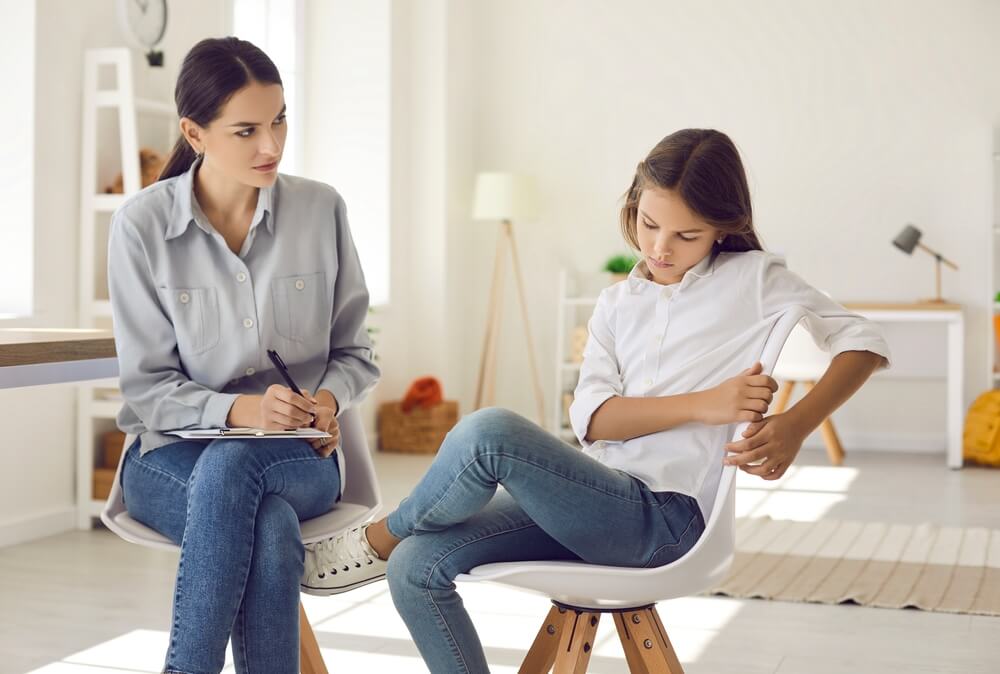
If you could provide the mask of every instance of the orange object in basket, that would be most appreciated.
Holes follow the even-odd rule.
[[[433,377],[424,377],[416,380],[411,384],[405,395],[401,405],[403,412],[408,413],[415,407],[430,408],[443,402],[443,392],[441,382]]]

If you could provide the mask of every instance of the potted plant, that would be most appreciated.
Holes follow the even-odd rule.
[[[615,283],[625,279],[634,266],[638,263],[638,259],[635,255],[629,254],[618,254],[608,259],[604,267],[604,271],[611,273],[611,282]]]

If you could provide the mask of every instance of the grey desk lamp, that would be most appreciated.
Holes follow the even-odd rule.
[[[936,303],[944,303],[941,293],[941,264],[945,264],[957,271],[958,266],[945,258],[939,253],[920,243],[922,232],[911,224],[907,224],[893,241],[894,245],[906,254],[911,254],[915,248],[920,248],[934,257],[936,261],[936,297],[926,301]]]

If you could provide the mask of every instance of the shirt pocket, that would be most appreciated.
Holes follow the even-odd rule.
[[[220,328],[218,304],[215,288],[157,288],[161,301],[167,308],[174,328],[179,353],[183,356],[203,353],[218,345],[220,338]]]
[[[331,310],[326,300],[325,274],[321,272],[283,277],[272,280],[271,287],[275,328],[278,334],[293,341],[306,342],[319,333],[329,332],[331,316]]]

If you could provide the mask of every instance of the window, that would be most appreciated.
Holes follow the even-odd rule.
[[[35,36],[35,3],[16,0],[0,0],[0,13],[5,18],[0,25],[0,62],[4,67],[6,84],[14,104],[0,107],[0,127],[8,130],[0,149],[0,203],[4,204],[4,221],[0,229],[0,319],[31,315],[33,308],[34,162]]]
[[[346,201],[354,239],[358,249],[373,305],[385,304],[389,298],[390,230],[389,226],[390,54],[390,0],[233,0],[234,34],[261,47],[275,62],[281,74],[289,110],[289,134],[281,170],[333,185]]]

